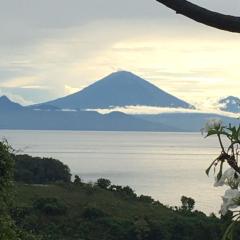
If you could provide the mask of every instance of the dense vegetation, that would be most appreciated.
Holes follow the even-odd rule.
[[[7,145],[3,144],[0,149],[0,168],[1,180],[0,185],[1,189],[0,208],[1,212],[0,223],[0,240],[10,240],[14,239],[29,240],[99,240],[180,240],[211,240],[219,240],[229,222],[230,216],[220,219],[213,215],[209,217],[202,213],[197,211],[193,211],[195,202],[192,198],[182,197],[182,207],[169,208],[154,200],[149,196],[137,196],[133,190],[128,186],[124,187],[116,185],[112,185],[110,181],[106,179],[99,179],[95,184],[83,183],[80,177],[76,175],[73,182],[70,181],[70,172],[68,168],[56,160],[44,161],[47,159],[33,158],[25,155],[19,156],[14,156],[10,155]],[[15,184],[14,201],[10,201],[11,195],[13,172],[13,157],[16,161],[15,178],[21,180]],[[67,177],[59,178],[51,175],[51,173],[55,174],[59,168],[66,171],[62,171]],[[29,172],[27,178],[24,177],[24,171]],[[48,165],[53,171],[46,171]],[[27,183],[42,183],[40,184],[25,184]],[[20,169],[21,173],[17,173]]]
[[[17,221],[18,225],[28,231],[34,231],[35,234],[50,240],[58,239],[62,240],[83,239],[95,240],[99,239],[134,240],[145,239],[154,240],[167,239],[172,240],[179,239],[210,240],[219,239],[223,232],[224,224],[214,216],[208,217],[200,212],[191,212],[185,205],[175,210],[168,208],[146,196],[137,197],[127,186],[127,189],[120,187],[114,190],[110,187],[107,189],[99,187],[98,185],[86,184],[58,184],[45,186],[23,185],[18,185],[16,199],[18,204],[13,211],[13,217]]]
[[[68,167],[58,160],[52,159],[53,158],[48,158],[32,157],[28,155],[12,155],[12,156],[15,161],[15,170],[14,177],[17,182],[21,182],[31,184],[46,184],[60,181],[65,182],[70,182],[71,180],[71,175],[70,170]]]
[[[26,231],[22,228],[16,225],[15,219],[12,218],[11,213],[12,209],[14,209],[13,192],[13,180],[14,166],[14,162],[10,153],[10,148],[7,142],[0,142],[0,240],[14,240],[18,239],[25,240],[31,240],[38,239],[33,235],[32,235],[31,231]]]
[[[13,174],[12,172],[13,166],[13,162],[10,156],[7,145],[3,143],[0,143],[0,160],[1,158],[0,165],[0,217],[0,239],[13,239],[16,235],[16,233],[13,228],[13,222],[9,214],[9,210],[11,202],[11,186],[12,188],[11,182]]]

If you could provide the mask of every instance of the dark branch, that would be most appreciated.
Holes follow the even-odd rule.
[[[208,10],[190,2],[185,0],[155,0],[158,2],[163,4],[177,13],[185,16],[193,20],[206,25],[219,29],[226,31],[240,33],[240,17],[230,16],[232,15],[226,15]]]
[[[234,157],[232,156],[233,157],[229,157],[227,160],[228,163],[230,167],[234,169],[236,172],[240,174],[240,169]]]

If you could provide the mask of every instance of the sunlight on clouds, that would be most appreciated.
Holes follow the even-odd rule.
[[[61,97],[75,92],[89,85],[111,73],[120,69],[130,71],[140,76],[166,91],[193,104],[204,105],[203,100],[209,105],[209,97],[215,101],[221,97],[229,95],[239,96],[240,81],[239,64],[238,58],[240,54],[239,43],[239,36],[206,29],[201,27],[196,31],[181,25],[176,29],[175,25],[169,26],[160,25],[154,21],[129,21],[127,25],[120,21],[115,20],[110,22],[105,20],[81,26],[57,31],[51,37],[44,39],[28,52],[14,58],[10,62],[15,63],[8,66],[9,69],[22,68],[28,76],[10,78],[6,81],[0,83],[0,87],[22,87],[47,88],[52,91],[52,97]]]
[[[75,88],[68,85],[65,85],[65,93],[68,94],[72,94],[77,92],[81,89],[78,88]]]
[[[9,80],[9,81],[1,83],[0,82],[0,87],[4,87],[8,88],[15,87],[24,87],[25,85],[29,85],[33,84],[34,85],[39,80],[37,76],[20,76]]]
[[[25,86],[20,87],[23,89],[48,89],[48,87],[46,86],[32,85],[27,85]]]
[[[11,93],[12,92],[5,91],[1,89],[0,90],[0,97],[4,95],[5,95],[12,101],[20,104],[24,106],[30,105],[34,103],[34,102],[26,100],[26,99],[19,95]]]
[[[126,63],[134,63],[134,67],[130,66],[134,72],[139,74],[158,86],[192,103],[194,97],[194,100],[201,100],[203,96],[217,98],[227,95],[239,95],[236,85],[240,87],[239,79],[240,75],[238,71],[239,68],[238,59],[240,51],[238,49],[238,38],[230,41],[224,38],[217,40],[208,39],[204,41],[196,39],[177,39],[179,40],[160,38],[156,40],[155,37],[154,41],[142,42],[127,42],[115,45],[113,49],[120,48],[122,53],[118,53],[119,57],[122,61],[122,67]],[[131,53],[136,48],[136,54]],[[144,49],[142,52],[138,49]]]

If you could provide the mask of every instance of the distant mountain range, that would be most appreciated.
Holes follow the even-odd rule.
[[[99,81],[78,92],[65,97],[44,103],[44,105],[48,105],[54,106],[59,108],[76,109],[102,109],[107,108],[142,105],[143,106],[168,107],[173,108],[182,108],[193,109],[194,107],[190,104],[169,94],[143,79],[129,72],[123,71],[119,72],[115,72]],[[36,106],[41,108],[41,104]]]
[[[239,119],[225,116],[221,115],[222,114],[206,113],[191,112],[189,113],[164,113],[153,115],[138,115],[139,118],[150,122],[161,124],[167,124],[168,126],[172,126],[173,128],[177,128],[184,132],[194,132],[198,131],[199,132],[200,130],[205,124],[209,119],[221,119],[221,120],[226,126],[230,123],[234,125],[239,125]]]
[[[85,111],[82,109],[92,109],[132,106],[149,106],[175,108],[195,109],[192,105],[165,92],[144,80],[133,74],[128,72],[116,72],[103,79],[76,93],[50,102],[24,107],[17,103],[13,102],[5,96],[0,97],[0,129],[14,129],[37,130],[70,130],[93,131],[170,131],[174,132],[179,131],[199,131],[206,121],[211,118],[220,118],[226,123],[230,123],[238,124],[238,120],[220,115],[214,114],[190,112],[191,113],[165,113],[154,115],[129,115],[119,112],[114,112],[107,114],[101,114],[92,110]],[[239,113],[238,98],[233,97],[229,97],[221,100],[222,110]]]
[[[90,111],[71,111],[69,112],[57,110],[51,111],[47,110],[33,110],[26,107],[19,106],[19,108],[13,109],[17,105],[4,97],[0,97],[0,129],[11,129],[34,130],[68,130],[91,131],[163,131],[179,131],[178,129],[164,124],[149,122],[143,119],[132,116],[119,112],[114,112],[107,114],[100,114],[96,112]],[[6,102],[9,108],[4,108],[5,104]]]
[[[222,99],[219,101],[220,107],[221,110],[224,111],[235,113],[240,113],[240,98],[232,96],[229,96],[229,97]]]
[[[22,110],[24,107],[17,103],[13,102],[6,96],[2,96],[1,98],[0,96],[0,110],[12,111],[17,110]]]
[[[34,110],[31,108],[22,106],[9,100],[6,96],[0,97],[0,129],[11,129],[34,130],[68,130],[91,131],[134,131],[179,132],[181,131],[186,132],[195,132],[200,130],[208,119],[213,118],[220,118],[226,123],[239,124],[239,120],[237,119],[216,114],[204,113],[196,113],[192,112],[188,113],[166,113],[151,115],[129,115],[119,112],[113,112],[109,114],[100,114],[94,111],[63,111],[55,107],[50,110],[51,105],[42,105],[42,109]]]

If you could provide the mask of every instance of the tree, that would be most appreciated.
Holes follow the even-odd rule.
[[[75,184],[77,185],[82,184],[82,182],[81,178],[77,175],[75,175],[74,181],[74,185]]]
[[[111,181],[107,179],[101,178],[99,180],[98,178],[96,185],[97,183],[97,186],[101,187],[99,188],[108,189],[110,187],[111,183]]]
[[[192,211],[194,208],[195,204],[195,200],[189,197],[183,196],[181,198],[182,206],[181,208],[186,211]]]
[[[69,183],[71,180],[71,175],[69,167],[58,160],[51,158],[46,158],[34,157],[27,155],[16,155],[12,154],[12,158],[14,159],[15,163],[15,172],[14,177],[17,182],[21,182],[31,184],[47,184],[57,182],[64,182]]]
[[[39,239],[31,233],[29,233],[18,227],[16,225],[10,214],[11,207],[13,206],[13,197],[12,192],[13,188],[14,162],[11,152],[11,148],[6,141],[0,142],[0,240],[17,240],[15,239],[24,240],[35,240]]]
[[[188,1],[184,0],[155,0],[158,2],[173,10],[178,14],[184,15],[185,16],[193,20],[206,25],[219,29],[226,31],[240,33],[240,17],[230,16],[232,15],[227,15],[211,11],[205,8],[199,6]]]
[[[13,168],[14,164],[10,154],[9,151],[10,148],[6,142],[0,142],[0,240],[9,239],[7,240],[17,239],[17,236],[15,230],[14,224],[10,216],[9,211],[10,206],[12,198],[11,192],[12,188],[13,174]]]
[[[135,192],[134,194],[134,190],[128,186],[126,186],[122,188],[122,192],[128,196],[129,197],[136,198],[137,196]]]

